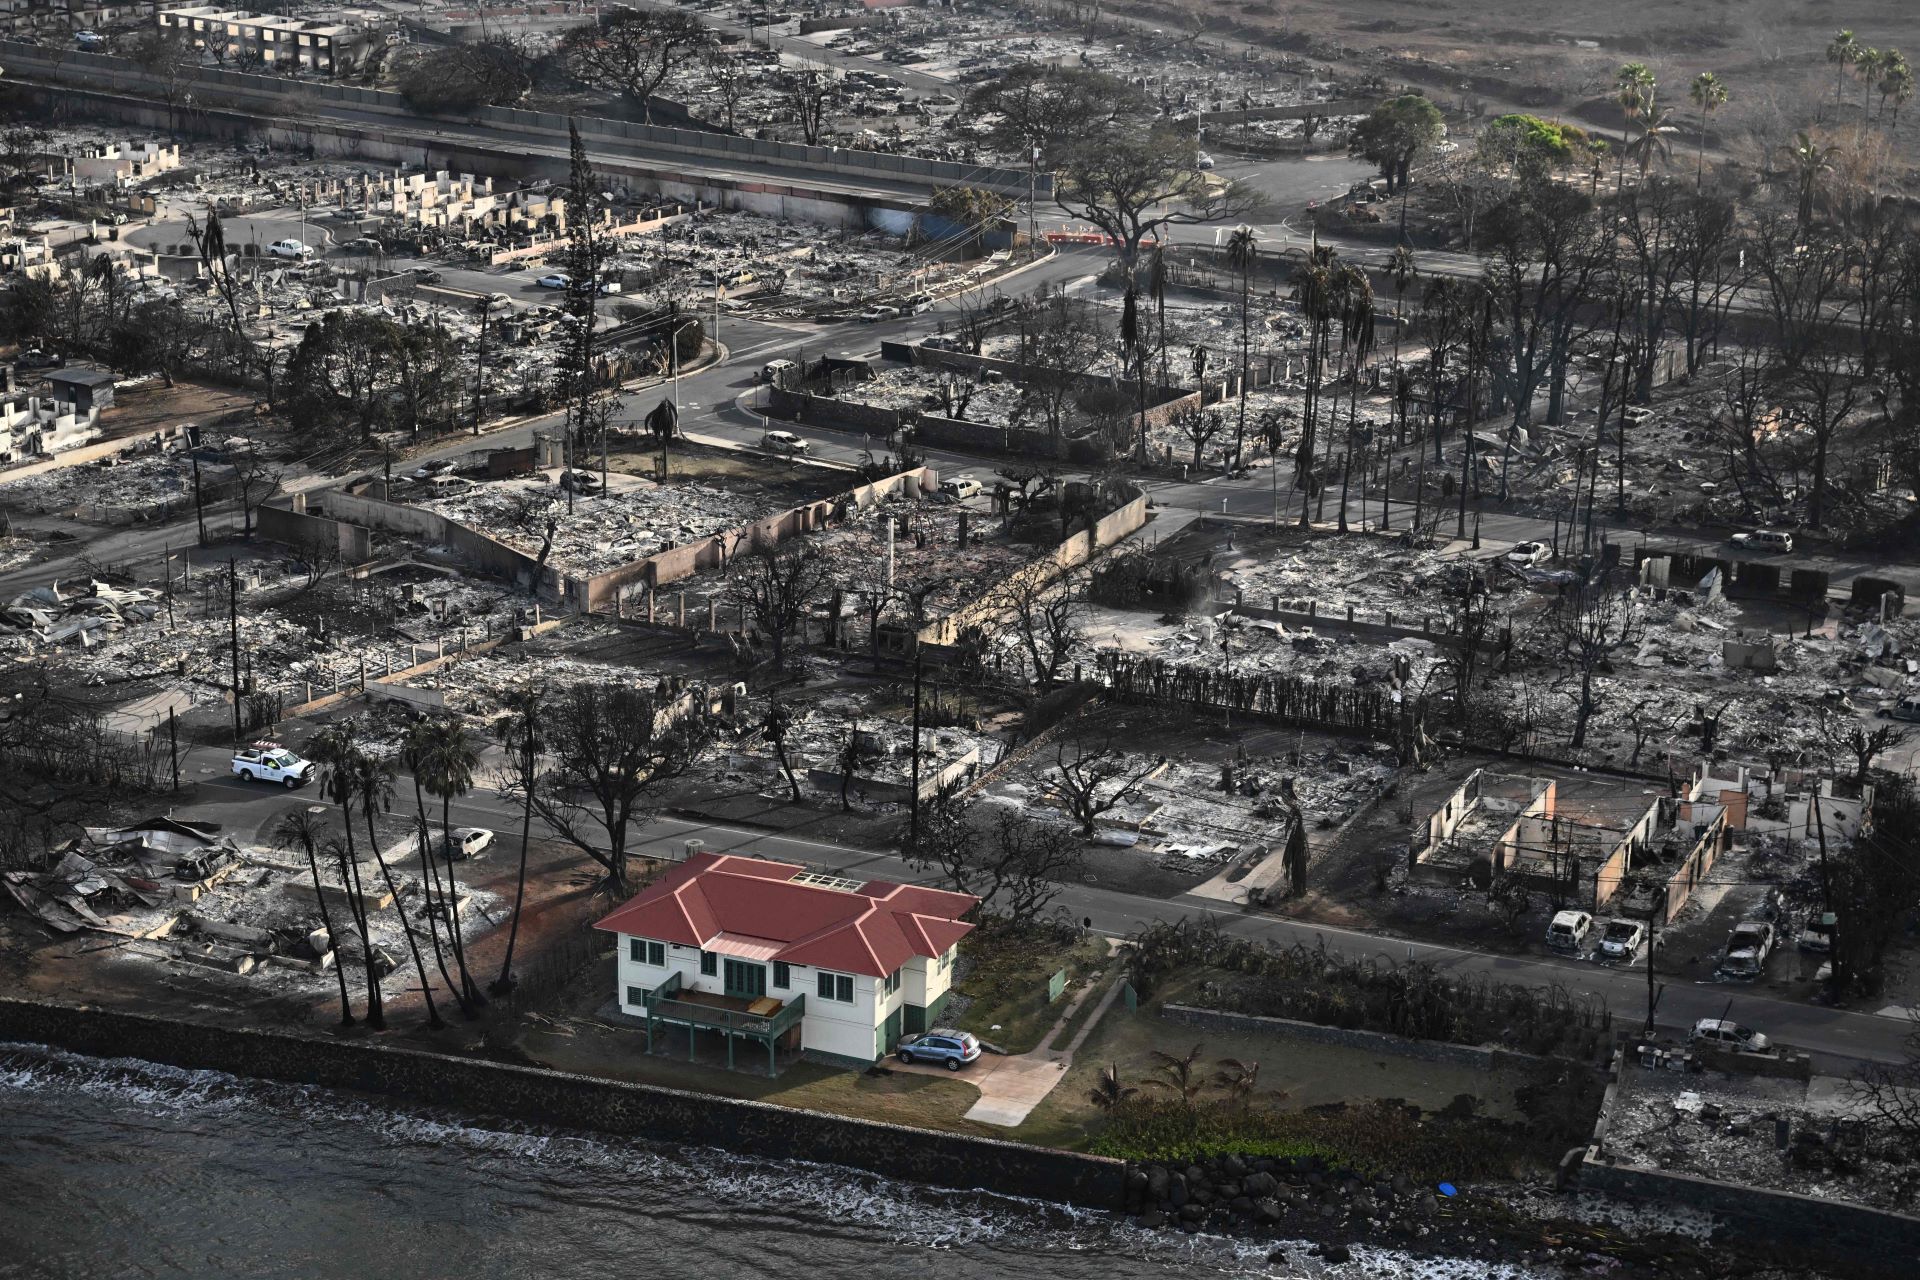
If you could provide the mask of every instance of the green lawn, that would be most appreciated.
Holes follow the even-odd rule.
[[[980,931],[962,942],[963,975],[955,984],[955,991],[971,1000],[964,1011],[950,1020],[1012,1053],[1024,1053],[1039,1047],[1042,1038],[1094,972],[1107,966],[1108,954],[1104,938],[1088,937],[1069,944],[1030,935],[1016,935],[997,929]],[[1047,1001],[1048,978],[1064,966],[1069,974],[1066,991],[1056,1002]]]

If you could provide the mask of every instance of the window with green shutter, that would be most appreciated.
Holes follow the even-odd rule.
[[[664,967],[666,962],[665,955],[665,947],[662,943],[651,940],[648,944],[648,958],[647,963],[653,966]]]
[[[785,990],[791,987],[791,978],[790,967],[787,963],[775,961],[772,966],[772,986],[776,989]]]
[[[715,976],[718,971],[718,953],[712,953],[702,950],[700,954],[700,972],[706,976]]]
[[[660,967],[665,965],[665,945],[660,942],[637,938],[631,938],[629,952],[630,960],[635,963]]]
[[[847,975],[824,972],[817,974],[817,994],[820,999],[844,1003],[854,1003],[854,988],[853,979]]]

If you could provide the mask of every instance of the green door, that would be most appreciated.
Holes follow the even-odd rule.
[[[888,1015],[881,1029],[881,1055],[891,1053],[897,1045],[902,1034],[902,1010],[898,1008]]]
[[[726,995],[751,1000],[766,995],[766,966],[727,959],[724,963],[724,991]]]

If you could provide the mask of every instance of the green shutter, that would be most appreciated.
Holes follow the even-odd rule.
[[[790,988],[791,984],[790,967],[786,962],[773,962],[772,984],[775,989],[786,990]]]
[[[718,955],[702,950],[700,954],[700,972],[705,976],[715,976],[718,971]]]

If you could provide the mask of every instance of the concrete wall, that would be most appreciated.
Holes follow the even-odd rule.
[[[968,626],[1003,613],[1003,593],[1017,585],[1049,581],[1141,528],[1147,521],[1147,494],[1134,488],[1134,498],[1097,521],[1091,529],[1080,531],[1011,574],[975,599],[960,606],[951,613],[921,629],[917,638],[921,644],[952,645]]]
[[[328,515],[368,528],[401,535],[449,547],[479,567],[517,585],[535,590],[545,599],[560,601],[568,597],[567,579],[551,566],[540,567],[537,559],[433,511],[336,489],[327,491],[319,501]]]
[[[772,1159],[798,1159],[846,1166],[900,1179],[1116,1210],[1122,1205],[1125,1165],[1118,1161],[1010,1143],[851,1119],[766,1104],[426,1052],[383,1044],[203,1025],[101,1009],[0,998],[0,1038],[45,1044],[96,1057],[130,1056],[183,1068],[214,1070],[290,1083],[352,1089],[475,1114],[653,1140],[706,1145]]]
[[[370,562],[374,555],[371,531],[367,528],[322,516],[309,514],[304,511],[304,495],[295,495],[286,507],[269,501],[255,508],[255,521],[259,534],[263,539],[284,544],[298,551],[316,546],[336,548],[343,564],[354,565]]]
[[[652,591],[705,570],[723,567],[738,551],[758,541],[775,545],[829,524],[840,505],[862,510],[912,486],[927,494],[938,490],[938,474],[924,466],[857,486],[842,495],[780,512],[759,521],[650,556],[573,584],[575,605],[587,611],[615,610],[622,592],[638,586]]]

